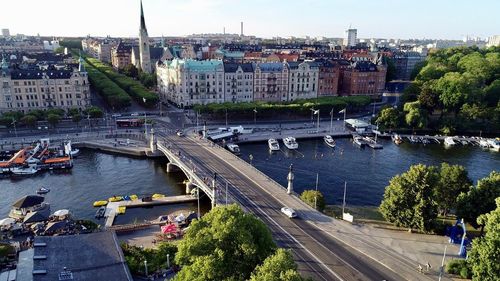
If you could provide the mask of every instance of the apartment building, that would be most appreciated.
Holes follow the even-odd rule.
[[[225,94],[224,101],[227,102],[237,103],[238,102],[253,102],[253,97],[254,69],[253,64],[249,63],[224,63],[224,76]]]
[[[288,100],[288,77],[289,73],[288,64],[286,63],[259,63],[255,64],[254,79],[254,101],[277,102]]]
[[[319,69],[318,64],[311,62],[288,62],[289,71],[289,75],[288,100],[291,101],[298,99],[305,99],[316,98],[318,95]]]

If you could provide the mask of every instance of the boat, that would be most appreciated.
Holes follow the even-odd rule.
[[[32,175],[38,172],[38,168],[32,166],[30,167],[20,167],[22,168],[16,167],[11,169],[11,172],[16,175]]]
[[[487,141],[490,147],[490,149],[498,152],[500,151],[500,139],[496,138],[498,139],[491,139]]]
[[[105,200],[101,200],[99,201],[95,201],[93,204],[94,207],[99,207],[106,206],[108,203],[109,202]]]
[[[123,200],[123,197],[121,196],[115,196],[108,198],[108,201],[111,202],[118,202]]]
[[[240,149],[238,145],[236,144],[230,143],[225,146],[229,149],[228,150],[232,152],[233,154],[238,155],[240,154]]]
[[[279,142],[275,139],[269,139],[268,142],[269,149],[272,151],[279,151],[280,149]]]
[[[291,150],[295,150],[298,149],[298,143],[297,143],[295,138],[293,137],[287,137],[283,139],[284,144],[287,148]]]
[[[479,142],[480,147],[485,148],[489,148],[490,146],[489,142],[485,139],[480,139]]]
[[[391,137],[392,141],[397,145],[400,145],[403,141],[403,139],[397,134],[393,134]]]
[[[126,210],[126,207],[124,206],[119,206],[117,210],[117,214],[125,214]]]
[[[101,207],[96,211],[95,218],[98,219],[103,218],[105,214],[106,211],[106,207],[103,206]]]
[[[75,148],[71,150],[70,154],[72,158],[78,157],[77,156],[80,154],[80,150]]]
[[[138,200],[138,196],[135,194],[133,194],[129,196],[130,198],[130,200]]]
[[[336,144],[335,140],[333,139],[331,135],[325,135],[324,138],[324,142],[329,146],[333,148],[335,148]]]
[[[152,199],[157,199],[165,197],[165,195],[164,194],[160,194],[156,193],[152,195]]]
[[[363,139],[364,138],[358,135],[353,135],[353,143],[359,146],[360,147],[364,147],[365,143]]]
[[[454,137],[446,137],[444,140],[445,147],[446,146],[452,146],[456,145],[456,143],[453,138]]]
[[[50,189],[43,187],[42,187],[38,189],[36,193],[40,195],[49,193],[50,191]]]

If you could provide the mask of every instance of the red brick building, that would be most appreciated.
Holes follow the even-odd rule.
[[[359,62],[352,63],[350,67],[346,68],[343,72],[342,79],[342,87],[341,91],[342,95],[377,95],[382,93],[385,87],[385,80],[387,69],[385,65],[377,65],[371,62],[365,61],[357,61]]]
[[[319,70],[318,93],[318,97],[327,96],[338,96],[338,90],[340,69],[338,65],[330,61],[324,60],[326,61],[318,62],[319,66]]]

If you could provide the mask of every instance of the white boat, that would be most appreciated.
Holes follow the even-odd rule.
[[[42,187],[38,189],[36,193],[40,195],[49,193],[50,191],[50,189],[48,188]]]
[[[78,157],[77,156],[80,154],[80,150],[75,148],[71,150],[70,154],[72,158]]]
[[[329,146],[333,148],[336,146],[336,142],[335,141],[332,137],[331,135],[325,135],[324,138],[325,143]]]
[[[490,143],[485,139],[480,139],[479,142],[480,147],[484,148],[488,148],[490,147]]]
[[[230,143],[225,146],[229,149],[228,150],[232,152],[233,154],[238,155],[240,154],[240,149],[238,145]]]
[[[364,140],[363,141],[363,137],[358,135],[354,135],[353,138],[353,143],[359,146],[360,147],[364,147],[365,143],[366,144]]]
[[[398,145],[402,143],[403,141],[401,137],[397,134],[393,134],[391,137],[392,141],[396,144]]]
[[[295,138],[293,137],[287,137],[283,139],[284,144],[287,148],[291,150],[295,150],[298,149],[298,143],[297,143]]]
[[[500,140],[498,139],[491,139],[487,141],[490,147],[490,149],[498,152],[500,151]]]
[[[35,167],[31,167],[32,166],[28,167],[21,167],[23,168],[16,167],[11,169],[11,172],[16,175],[32,175],[38,172],[38,169]]]
[[[275,139],[269,139],[268,142],[269,149],[272,151],[279,151],[280,149],[279,142]]]
[[[456,142],[455,142],[453,137],[446,137],[444,140],[445,147],[446,146],[452,146],[456,145]]]

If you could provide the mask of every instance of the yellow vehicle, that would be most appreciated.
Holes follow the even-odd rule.
[[[96,201],[93,203],[93,207],[97,207],[106,206],[108,203],[108,201],[104,200],[99,200],[101,201]]]

